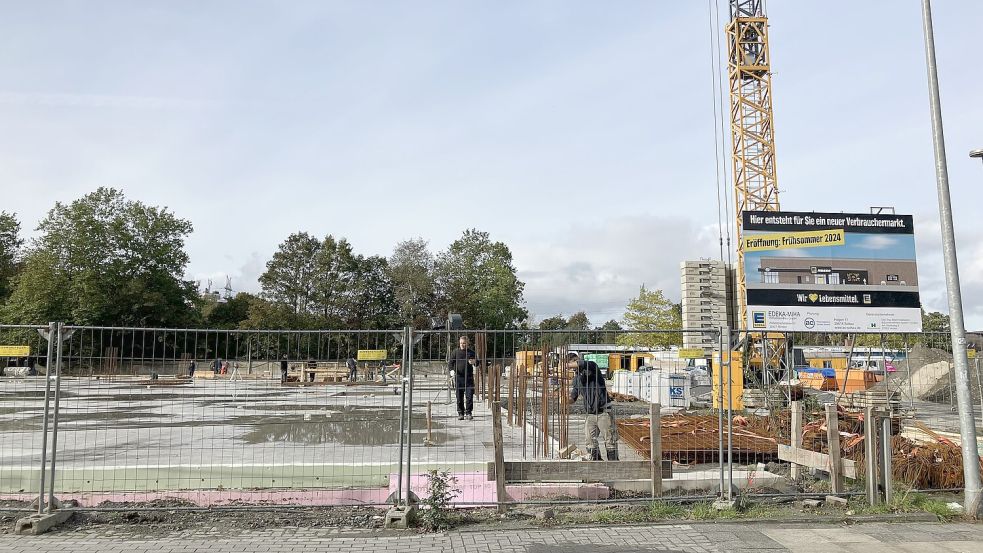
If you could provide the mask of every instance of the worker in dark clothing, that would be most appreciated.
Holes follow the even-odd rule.
[[[281,379],[281,383],[287,383],[288,366],[287,355],[283,355],[280,364]]]
[[[346,363],[349,372],[348,377],[350,382],[357,382],[357,362],[354,356],[350,355],[347,360]]]
[[[459,340],[459,348],[454,350],[450,355],[448,361],[448,370],[454,377],[457,401],[458,420],[473,420],[474,372],[475,352],[468,347],[469,343],[467,336],[461,336]]]
[[[575,353],[569,353],[566,359],[567,368],[576,371],[570,395],[571,402],[576,401],[579,397],[583,397],[583,404],[586,412],[585,431],[585,446],[592,460],[602,461],[597,437],[602,434],[609,462],[618,460],[617,440],[618,438],[616,425],[604,379],[595,361],[584,361]]]
[[[188,368],[188,377],[193,379],[196,368],[196,360],[192,359]]]
[[[217,358],[216,358],[212,365],[213,374],[217,375],[220,371],[222,364],[222,363],[221,359]]]

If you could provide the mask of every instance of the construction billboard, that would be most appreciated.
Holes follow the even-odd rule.
[[[742,241],[746,289],[747,328],[753,330],[833,332],[921,332],[921,314],[912,216],[908,215],[745,211],[742,222]]]

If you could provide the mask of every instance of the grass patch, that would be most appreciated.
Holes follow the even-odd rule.
[[[856,513],[873,515],[882,514],[911,513],[922,512],[933,514],[942,522],[948,522],[955,518],[958,513],[948,506],[946,501],[930,497],[926,494],[905,492],[896,494],[890,504],[883,503],[873,506],[869,505],[865,499],[851,501],[850,506]]]
[[[729,508],[721,510],[716,509],[712,502],[702,502],[694,505],[690,513],[690,517],[694,520],[727,520],[739,518],[741,514],[736,508]]]
[[[675,503],[668,503],[664,501],[655,501],[648,505],[647,515],[652,520],[656,520],[678,519],[685,518],[687,513],[685,508],[679,504]]]

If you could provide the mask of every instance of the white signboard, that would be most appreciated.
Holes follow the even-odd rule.
[[[912,217],[907,215],[797,212],[749,212],[743,213],[742,240],[746,288],[747,326],[748,330],[823,332],[921,332],[922,325]]]

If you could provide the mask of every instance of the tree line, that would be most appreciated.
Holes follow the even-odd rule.
[[[358,254],[346,239],[329,235],[322,238],[296,231],[279,244],[259,279],[259,294],[240,293],[223,298],[203,293],[199,283],[184,278],[189,259],[184,245],[194,226],[167,209],[128,199],[120,190],[103,187],[70,203],[57,202],[37,227],[38,236],[28,243],[22,238],[20,223],[14,214],[0,211],[0,321],[10,324],[37,324],[59,319],[72,324],[109,326],[304,329],[385,329],[410,324],[426,329],[452,312],[462,314],[466,325],[475,328],[517,328],[529,319],[510,249],[481,230],[468,229],[444,251],[433,253],[425,240],[418,238],[400,242],[389,257]]]

